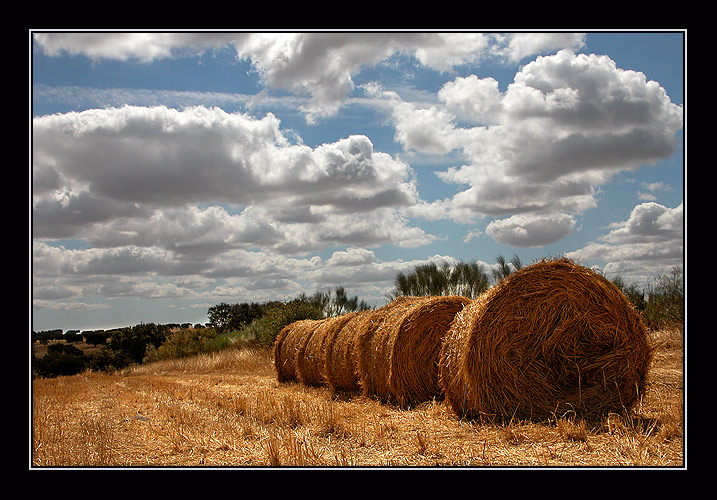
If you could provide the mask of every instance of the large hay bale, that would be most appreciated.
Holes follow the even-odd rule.
[[[374,311],[358,328],[356,340],[357,365],[360,385],[363,395],[382,399],[384,395],[390,394],[388,377],[390,369],[390,350],[387,345],[390,339],[390,335],[382,335],[376,336],[376,331],[386,322],[395,321],[410,308],[415,306],[427,298],[423,297],[412,297],[402,296]]]
[[[318,320],[307,319],[297,321],[286,326],[279,333],[274,344],[274,363],[277,374],[277,380],[280,382],[286,382],[298,380],[298,376],[296,368],[296,357],[298,352],[306,343],[309,336],[323,320]]]
[[[363,331],[365,324],[373,313],[373,309],[352,313],[342,328],[331,331],[326,341],[325,363],[324,372],[329,387],[335,393],[355,393],[360,391],[358,375],[358,366],[356,340],[359,332]]]
[[[458,315],[442,346],[440,366],[440,379],[448,402],[459,415],[468,417],[493,416],[539,419],[573,412],[586,419],[629,409],[643,393],[652,352],[646,329],[640,317],[621,291],[602,276],[568,259],[561,258],[541,261],[515,272],[473,302]]]
[[[322,321],[309,335],[304,345],[299,347],[296,353],[296,366],[297,376],[300,381],[306,385],[312,386],[327,385],[327,379],[325,371],[326,359],[327,359],[326,352],[328,340],[334,333],[340,331],[345,324],[352,318],[352,314],[328,318]]]
[[[442,342],[455,317],[472,300],[461,296],[429,296],[396,306],[386,315],[372,337],[370,345],[372,349],[373,372],[372,395],[381,400],[394,403],[400,406],[408,406],[442,397],[442,392],[438,378],[438,364]]]

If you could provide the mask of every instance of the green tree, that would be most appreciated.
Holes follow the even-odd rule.
[[[496,257],[496,267],[493,268],[492,274],[496,283],[504,279],[517,270],[521,269],[523,265],[520,258],[515,254],[509,263],[501,254]]]
[[[644,311],[646,307],[645,294],[636,284],[627,284],[623,278],[619,275],[614,277],[611,281],[617,288],[621,290],[628,300],[632,303],[636,310],[640,311]]]
[[[394,292],[388,297],[393,298],[400,296],[456,295],[474,298],[478,296],[489,288],[489,278],[482,266],[476,262],[459,262],[453,265],[443,261],[440,265],[435,261],[415,266],[411,273],[398,272],[394,280]]]
[[[82,341],[84,337],[80,334],[79,330],[69,330],[71,331],[67,331],[64,335],[64,340],[69,343],[78,343]]]
[[[86,331],[81,333],[84,338],[86,343],[96,346],[101,344],[105,344],[110,336],[111,332],[106,332],[102,330],[97,330],[93,331]]]
[[[240,303],[232,304],[222,303],[211,307],[208,311],[209,325],[221,333],[240,329],[263,315],[265,306],[257,303]]]
[[[87,363],[87,359],[82,350],[71,344],[58,343],[49,345],[46,354],[41,358],[36,358],[33,354],[33,370],[39,375],[43,377],[50,377],[74,375],[83,371],[86,367]]]
[[[209,308],[208,313],[209,324],[219,331],[226,331],[229,327],[231,321],[232,313],[231,314],[232,306],[229,304],[225,303],[221,303]]]
[[[114,331],[109,338],[107,344],[108,349],[117,352],[126,354],[130,361],[136,363],[141,363],[149,346],[159,347],[166,339],[169,329],[164,325],[158,325],[153,323],[143,324],[145,323],[131,327],[123,328]]]
[[[321,312],[325,317],[334,317],[356,311],[369,309],[372,307],[357,296],[349,297],[346,292],[344,286],[338,286],[333,290],[333,296],[331,291],[317,291],[310,297],[304,294],[299,295],[298,300],[306,302],[312,305]]]
[[[183,329],[169,334],[164,342],[158,348],[152,345],[148,346],[143,362],[150,362],[162,359],[174,359],[196,355],[203,352],[208,352],[214,350],[218,350],[219,342],[216,341],[220,334],[213,328],[194,328],[190,329]]]
[[[101,371],[112,372],[116,370],[124,368],[130,365],[132,361],[128,354],[123,351],[115,351],[110,349],[104,344],[100,349],[91,353],[88,357],[88,368],[94,371]]]
[[[277,335],[284,327],[296,321],[307,319],[321,319],[325,316],[315,305],[308,301],[301,299],[296,299],[286,303],[275,303],[268,307],[264,315],[253,322],[244,329],[247,336],[252,337],[254,342],[260,345],[273,345]]]

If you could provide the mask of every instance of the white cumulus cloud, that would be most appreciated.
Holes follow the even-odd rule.
[[[682,127],[682,107],[672,103],[662,87],[639,72],[621,69],[607,56],[576,54],[569,50],[560,50],[554,55],[538,57],[521,68],[505,92],[500,92],[494,79],[474,76],[458,77],[444,85],[438,93],[438,103],[403,102],[391,91],[380,94],[391,107],[397,138],[405,150],[431,154],[460,152],[464,163],[437,173],[439,178],[460,187],[455,196],[412,208],[413,213],[431,218],[448,217],[464,221],[471,217],[562,214],[562,219],[597,206],[596,193],[615,173],[651,164],[672,154],[676,145],[676,135]],[[495,222],[493,233],[506,238],[506,233],[496,229],[504,222]]]

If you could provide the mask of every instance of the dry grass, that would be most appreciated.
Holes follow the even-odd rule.
[[[681,330],[653,332],[657,346],[642,399],[629,415],[612,414],[596,425],[565,418],[540,422],[516,421],[503,425],[494,422],[459,420],[446,403],[432,400],[411,409],[402,409],[362,396],[337,398],[329,387],[310,387],[298,382],[278,383],[271,350],[233,350],[181,360],[163,361],[130,369],[118,374],[91,373],[33,381],[31,467],[186,467],[429,467],[433,466],[470,467],[684,467],[683,352]]]

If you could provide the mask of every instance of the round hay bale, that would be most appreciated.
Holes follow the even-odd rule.
[[[439,358],[439,383],[446,401],[458,415],[463,416],[470,415],[466,406],[466,397],[467,383],[463,381],[463,374],[460,369],[463,358],[462,353],[467,351],[468,332],[474,330],[475,320],[478,316],[476,312],[480,307],[488,294],[484,293],[475,299],[456,314],[454,320],[444,338],[441,347]]]
[[[341,316],[333,317],[322,320],[320,324],[310,333],[305,344],[298,349],[296,353],[296,366],[297,376],[300,381],[306,385],[312,386],[327,385],[327,379],[325,373],[327,343],[331,335],[335,332],[339,331],[352,316],[348,314]]]
[[[313,332],[314,330],[322,320],[315,320],[307,319],[297,321],[286,326],[279,333],[274,344],[274,363],[277,374],[277,379],[280,383],[298,380],[298,375],[296,369],[296,355],[300,348],[306,343],[309,334]]]
[[[363,331],[364,325],[368,318],[374,311],[368,310],[350,314],[348,319],[342,328],[336,329],[329,333],[326,343],[325,366],[324,370],[328,385],[334,393],[344,392],[355,393],[360,391],[360,386],[358,380],[358,367],[356,343],[358,332]]]
[[[374,384],[375,396],[382,400],[393,402],[400,406],[409,406],[441,397],[442,393],[438,378],[438,366],[440,352],[443,340],[456,316],[472,300],[461,296],[433,296],[420,298],[416,303],[408,304],[388,315],[373,336],[375,371],[388,369],[384,372],[386,383]]]
[[[440,378],[447,400],[456,412],[466,417],[495,416],[540,419],[572,412],[586,419],[629,409],[643,393],[652,353],[647,331],[640,317],[621,291],[602,276],[565,258],[540,261],[513,273],[476,300],[458,316],[442,347]]]
[[[359,325],[356,334],[356,345],[358,380],[364,396],[377,396],[381,400],[381,396],[389,393],[388,384],[389,364],[388,353],[388,347],[381,344],[386,344],[389,339],[388,335],[381,335],[374,340],[376,331],[387,321],[394,321],[396,316],[425,299],[425,297],[400,296],[391,302],[376,310]]]

